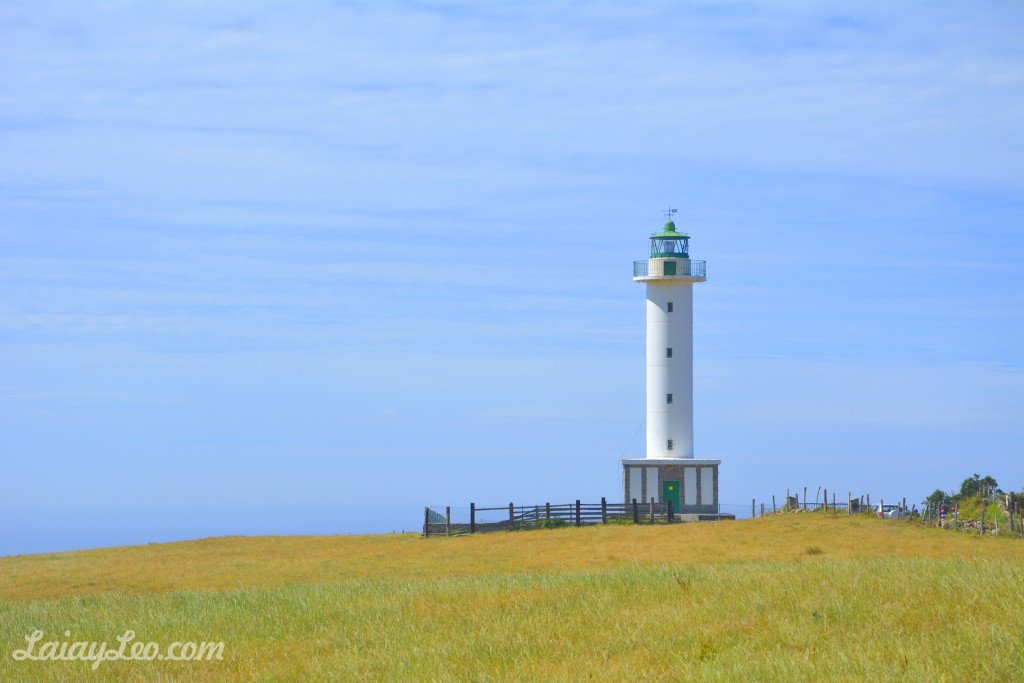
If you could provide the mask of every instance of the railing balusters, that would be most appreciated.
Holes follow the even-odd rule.
[[[676,275],[691,277],[706,277],[706,261],[680,258],[672,260],[676,263]],[[634,261],[633,277],[658,277],[664,275],[663,269],[665,261],[659,259],[651,266],[651,261],[647,260]]]

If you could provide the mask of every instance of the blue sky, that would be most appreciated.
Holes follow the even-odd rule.
[[[710,277],[695,293],[695,428],[697,457],[722,458],[722,501],[741,513],[751,501],[803,486],[917,501],[978,471],[1015,490],[1024,485],[1024,6],[1009,2],[911,3],[680,2],[618,3],[42,2],[0,2],[0,452],[0,555],[239,533],[371,533],[415,528],[424,506],[530,503],[619,496],[620,457],[642,457],[644,289],[629,278],[670,203]]]

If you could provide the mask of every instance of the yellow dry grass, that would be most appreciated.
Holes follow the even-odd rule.
[[[739,522],[646,527],[614,526],[425,539],[413,536],[230,538],[0,559],[0,680],[585,680],[1021,680],[1024,658],[1024,541],[947,532],[893,520],[813,514],[792,514]],[[224,641],[224,661],[110,661],[93,670],[83,661],[13,661],[11,654],[35,628],[58,640],[110,641],[129,628],[146,642]]]
[[[629,566],[687,565],[771,560],[798,561],[806,558],[808,547],[817,547],[830,559],[862,559],[880,557],[947,559],[954,558],[985,558],[1024,561],[1024,543],[954,533],[900,522],[860,516],[792,514],[735,522],[684,524],[672,526],[623,526],[568,528],[543,531],[482,534],[470,537],[422,539],[414,534],[317,537],[226,537],[174,543],[0,558],[0,601],[93,594],[116,591],[132,595],[178,590],[222,590],[283,585],[298,582],[335,582],[354,578],[385,577],[396,580],[518,573],[551,573],[581,571],[606,571]]]

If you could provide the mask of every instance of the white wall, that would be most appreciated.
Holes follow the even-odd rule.
[[[636,467],[627,468],[629,480],[629,498],[626,502],[631,502],[634,498],[638,501],[642,502],[643,498],[642,489],[642,470]]]
[[[701,501],[703,505],[709,505],[714,503],[714,468],[708,467],[701,467],[700,472],[701,482],[700,480]]]
[[[647,377],[647,458],[694,458],[693,450],[692,309],[693,282],[673,280],[647,281],[647,343],[646,347]],[[673,348],[673,358],[666,358],[666,348]],[[667,313],[667,302],[673,302],[673,313]],[[668,439],[673,439],[673,450],[666,449]],[[673,393],[673,404],[667,404],[666,396]]]
[[[697,502],[697,468],[691,467],[685,467],[683,470],[684,483],[683,481],[683,496],[682,505],[695,505]]]
[[[658,470],[655,466],[646,468],[646,478],[647,492],[644,501],[649,503],[651,498],[655,498],[655,502],[660,502],[660,484],[658,474]]]

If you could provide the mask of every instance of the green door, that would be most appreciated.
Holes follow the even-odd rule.
[[[663,481],[662,501],[666,503],[671,502],[673,506],[673,511],[678,511],[680,506],[679,489],[679,481]]]
[[[663,263],[663,272],[665,276],[672,275],[676,275],[677,273],[676,269],[677,261],[667,261]]]

